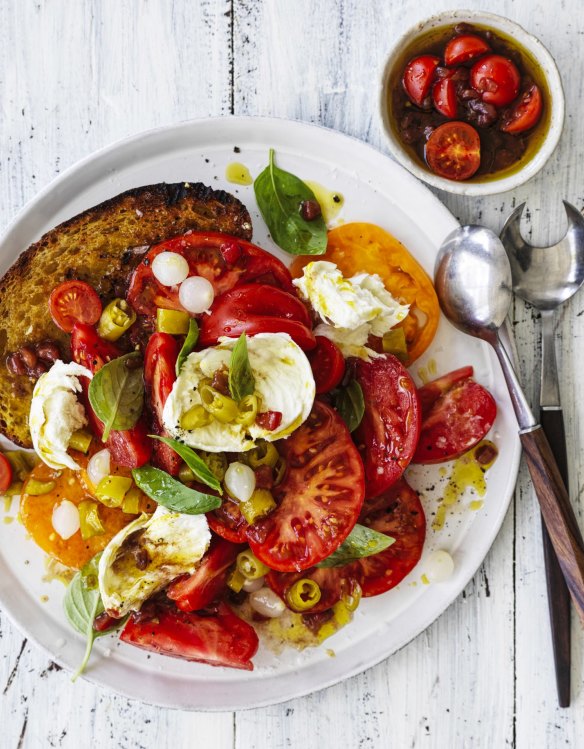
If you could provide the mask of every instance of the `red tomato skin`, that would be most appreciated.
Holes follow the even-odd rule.
[[[247,533],[249,544],[255,555],[272,569],[284,572],[300,571],[314,566],[332,553],[346,538],[354,526],[362,506],[364,495],[364,476],[362,462],[342,419],[333,409],[319,401],[315,401],[312,411],[307,420],[288,438],[278,443],[278,450],[287,463],[287,473],[282,482],[272,490],[278,506],[270,515],[250,526]]]
[[[55,325],[65,332],[70,333],[75,323],[82,323],[93,325],[99,321],[102,311],[102,305],[99,297],[91,285],[85,282],[77,280],[63,282],[53,289],[49,298],[49,310]]]
[[[144,414],[131,430],[119,431],[112,431],[106,443],[116,464],[130,468],[137,468],[147,463],[150,458],[152,450],[152,442],[148,437],[148,430]],[[71,336],[71,351],[73,360],[87,368],[94,374],[106,363],[121,355],[121,351],[112,343],[100,338],[92,326],[80,323],[76,323],[73,328]],[[88,393],[89,381],[85,378],[81,378],[82,390],[82,398],[91,431],[101,439],[104,429],[102,422],[98,419],[89,402]]]
[[[295,295],[269,285],[261,284],[248,284],[233,289],[216,298],[211,308],[211,314],[204,316],[201,322],[199,344],[203,348],[215,345],[222,336],[239,337],[243,332],[250,336],[260,333],[288,333],[303,350],[310,350],[316,345],[309,314],[307,308]]]
[[[274,431],[280,426],[282,419],[282,413],[277,411],[266,411],[258,414],[256,418],[256,423],[259,427],[270,431]]]
[[[458,65],[468,62],[490,51],[490,47],[484,39],[478,36],[470,34],[465,34],[454,37],[447,44],[444,53],[444,61],[447,66]]]
[[[271,284],[290,292],[294,291],[289,271],[276,257],[249,242],[221,233],[192,232],[166,241],[152,247],[132,274],[127,299],[132,306],[139,314],[154,315],[157,307],[184,310],[178,299],[178,286],[166,287],[159,283],[153,275],[151,268],[153,259],[163,251],[179,253],[189,261],[190,275],[201,275],[211,282],[217,296],[240,284],[256,282]]]
[[[503,122],[499,128],[504,132],[514,134],[524,132],[534,127],[540,120],[543,109],[543,100],[539,87],[534,83],[530,88],[521,95],[517,103],[507,112],[503,116]]]
[[[317,583],[321,592],[321,597],[318,603],[308,610],[303,612],[313,614],[328,610],[344,596],[352,594],[360,577],[360,570],[351,564],[337,567],[327,568],[314,567],[301,572],[289,573],[270,571],[265,578],[269,587],[286,602],[286,594],[289,588],[298,580],[308,578]]]
[[[7,458],[2,454],[0,454],[0,494],[8,490],[12,482],[13,478],[13,470],[11,465]]]
[[[456,118],[457,110],[456,83],[452,80],[448,78],[444,78],[434,84],[432,91],[433,103],[436,110],[441,114],[450,119]]]
[[[402,80],[403,87],[406,93],[413,103],[418,106],[422,106],[424,99],[428,96],[434,77],[436,69],[440,63],[440,58],[432,55],[423,55],[410,60],[407,64],[405,68]]]
[[[237,545],[221,538],[214,537],[209,548],[195,572],[189,576],[180,578],[170,584],[166,591],[167,597],[175,602],[177,608],[186,612],[204,609],[223,593],[226,587],[226,582],[229,568],[233,565],[239,552],[246,548],[242,545]]]
[[[247,540],[247,532],[249,525],[240,511],[238,503],[232,501],[224,497],[221,507],[214,511],[210,512],[206,515],[209,525],[212,531],[222,538],[236,544],[245,543]]]
[[[497,107],[505,106],[511,103],[518,94],[521,81],[520,73],[512,61],[500,55],[490,54],[477,61],[471,69],[470,82],[473,88],[480,93],[483,100]]]
[[[365,469],[366,497],[376,496],[391,487],[401,476],[413,457],[420,433],[421,409],[418,394],[411,376],[395,356],[386,354],[368,362],[358,359],[355,363],[355,376],[364,393],[365,411],[362,422],[355,433],[355,442],[359,446]]]
[[[219,603],[215,608],[215,612],[204,616],[191,612],[183,612],[170,606],[152,605],[147,603],[139,614],[132,614],[125,625],[120,637],[123,642],[164,655],[208,664],[214,666],[222,666],[246,670],[253,670],[251,659],[257,651],[259,643],[258,637],[253,627],[241,619],[224,603]]]
[[[418,394],[420,401],[422,412],[422,416],[426,416],[437,399],[446,393],[457,383],[472,377],[474,373],[473,367],[469,365],[455,370],[432,381],[417,389]]]
[[[309,353],[308,358],[312,369],[316,387],[316,394],[322,394],[330,391],[339,385],[343,377],[345,370],[345,363],[343,355],[339,348],[335,343],[324,336],[316,336],[316,346]]]
[[[422,422],[420,437],[413,462],[424,464],[439,463],[454,459],[465,453],[481,441],[491,428],[496,418],[497,410],[496,402],[488,391],[469,377],[465,379],[457,376],[449,389],[443,391],[424,414]]]
[[[365,501],[359,522],[373,529],[395,538],[395,542],[383,552],[357,561],[352,564],[353,572],[358,578],[364,598],[381,594],[398,585],[417,564],[422,554],[426,532],[426,524],[424,511],[418,495],[402,477],[400,480],[378,497]]]
[[[150,416],[150,420],[153,433],[160,436],[169,436],[163,426],[163,412],[164,406],[176,379],[175,365],[180,349],[177,339],[170,334],[158,332],[151,336],[148,342],[144,357],[144,378],[146,393],[146,401]],[[173,476],[178,475],[182,461],[179,455],[169,446],[158,440],[154,440],[152,451],[153,464]]]

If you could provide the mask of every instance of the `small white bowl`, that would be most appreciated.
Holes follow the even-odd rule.
[[[381,80],[380,111],[383,128],[387,136],[392,154],[401,164],[416,176],[432,186],[452,193],[470,196],[481,196],[509,191],[526,182],[542,169],[558,144],[563,128],[565,108],[564,94],[558,69],[552,56],[539,40],[513,21],[497,15],[480,11],[454,10],[440,13],[418,23],[401,36],[391,49],[385,63]],[[408,153],[392,124],[388,107],[390,83],[405,65],[404,53],[413,46],[416,39],[432,30],[465,22],[483,26],[512,38],[536,60],[547,81],[550,101],[550,121],[547,133],[539,148],[521,168],[505,177],[495,177],[481,182],[449,180],[434,174],[425,168]]]

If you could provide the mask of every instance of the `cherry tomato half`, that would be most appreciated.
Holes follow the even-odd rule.
[[[366,362],[360,359],[355,361],[355,376],[363,391],[365,403],[365,411],[362,422],[355,433],[356,442],[359,446],[365,467],[366,487],[366,497],[373,497],[384,491],[398,480],[413,457],[418,439],[421,419],[419,399],[411,376],[395,356],[387,354]]]
[[[175,602],[176,606],[183,611],[196,611],[204,608],[214,601],[225,590],[228,571],[236,560],[238,553],[245,547],[230,542],[218,537],[214,537],[209,548],[194,573],[186,577],[180,578],[172,583],[166,590],[167,597]]]
[[[535,83],[522,94],[516,104],[508,111],[503,114],[503,121],[500,127],[502,131],[513,134],[521,133],[534,127],[540,120],[543,108],[543,101],[541,92],[537,85]]]
[[[418,495],[403,478],[371,503],[368,499],[364,504],[359,523],[394,538],[395,542],[384,551],[359,560],[350,566],[358,569],[358,573],[354,571],[361,585],[363,596],[368,597],[378,595],[396,586],[417,564],[421,556],[425,539],[426,525],[424,512]]]
[[[481,156],[480,147],[480,139],[476,130],[470,125],[464,122],[454,121],[442,124],[432,132],[425,146],[425,157],[428,165],[435,174],[448,179],[463,180],[470,178],[479,169]]]
[[[288,467],[287,474],[281,483],[272,490],[278,506],[270,515],[250,526],[247,534],[250,546],[255,555],[272,569],[285,572],[300,571],[313,566],[327,557],[342,543],[354,526],[362,506],[364,495],[364,479],[363,466],[359,454],[341,417],[332,408],[316,400],[308,418],[289,438],[278,442],[278,448]]]
[[[420,398],[423,405],[423,413],[420,437],[413,461],[424,464],[438,463],[453,459],[469,450],[482,440],[491,428],[496,418],[497,408],[494,399],[486,389],[472,379],[472,367],[466,367],[439,378],[420,389]]]
[[[311,366],[315,381],[316,389],[316,393],[320,394],[328,392],[337,386],[342,380],[345,370],[345,364],[343,356],[338,346],[333,342],[324,336],[316,336],[316,347],[309,352],[308,357]]]
[[[490,47],[486,41],[481,37],[471,34],[463,34],[452,39],[447,43],[444,53],[444,61],[447,66],[458,65],[472,60],[490,51]]]
[[[434,84],[432,91],[433,104],[437,111],[450,119],[456,118],[457,109],[456,82],[448,78],[444,78]]]
[[[221,537],[233,543],[244,543],[247,539],[247,531],[249,526],[240,510],[239,503],[231,500],[229,497],[224,497],[220,507],[206,515],[211,530]]]
[[[144,357],[144,379],[146,394],[146,403],[149,411],[151,428],[154,434],[162,436],[169,436],[165,431],[163,425],[163,412],[164,406],[176,379],[175,365],[180,349],[177,339],[167,333],[158,332],[151,336],[147,345]],[[180,456],[169,446],[158,440],[154,440],[152,461],[155,466],[164,470],[173,476],[177,476],[182,462]]]
[[[276,286],[294,292],[289,271],[282,262],[268,252],[246,241],[222,233],[193,232],[153,246],[133,273],[128,293],[128,301],[139,314],[154,315],[157,307],[181,310],[178,286],[167,287],[159,283],[152,273],[152,261],[159,254],[166,251],[182,255],[189,262],[189,276],[198,275],[212,282],[216,297],[241,283],[262,283]]]
[[[150,603],[146,604],[138,614],[132,614],[119,637],[122,641],[146,650],[191,661],[201,662],[215,666],[222,666],[247,670],[253,670],[251,659],[257,651],[259,642],[257,634],[252,626],[238,617],[226,603],[220,603],[210,611],[206,610],[204,615],[177,610],[174,606]]]
[[[511,103],[518,94],[521,81],[521,76],[515,64],[509,59],[500,55],[492,54],[482,58],[472,66],[470,76],[470,83],[475,90],[480,93],[483,100],[497,107],[501,107]]]
[[[99,321],[102,311],[102,304],[95,290],[87,283],[77,280],[62,282],[53,290],[49,298],[49,310],[55,325],[65,332],[70,333],[76,322],[92,325]]]
[[[2,454],[0,454],[0,495],[9,489],[13,479],[13,470],[11,465],[7,458]]]
[[[440,58],[432,55],[422,55],[409,61],[405,68],[402,80],[403,87],[407,94],[414,104],[421,106],[428,95],[434,79],[436,69],[440,63]]]
[[[201,321],[199,343],[203,348],[215,345],[221,336],[238,337],[244,332],[249,336],[261,333],[288,333],[295,342],[305,351],[315,347],[315,340],[309,315],[307,309],[297,296],[270,285],[255,283],[240,286],[229,291],[216,298],[211,308],[209,315],[205,315]]]

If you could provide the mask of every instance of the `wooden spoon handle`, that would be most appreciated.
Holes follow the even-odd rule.
[[[540,425],[520,435],[526,459],[544,520],[559,562],[575,608],[584,625],[584,542],[562,478],[547,439]]]

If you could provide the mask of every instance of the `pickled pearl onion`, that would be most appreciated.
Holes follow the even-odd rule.
[[[108,449],[103,449],[92,456],[87,465],[87,473],[90,480],[94,486],[97,486],[101,480],[109,475],[111,467],[111,456]]]
[[[75,534],[80,529],[80,520],[78,508],[75,504],[65,498],[64,500],[54,506],[52,516],[52,525],[56,533],[64,540],[66,540]]]
[[[182,282],[179,289],[179,300],[181,305],[191,314],[201,314],[210,308],[214,300],[214,290],[212,284],[205,278],[198,276],[191,276]]]
[[[180,284],[186,279],[189,273],[189,266],[187,261],[182,255],[172,252],[162,252],[153,259],[151,267],[154,276],[163,286],[172,286]]]
[[[446,550],[437,550],[428,556],[426,564],[426,576],[431,583],[438,583],[443,582],[450,578],[454,570],[454,561],[451,555]]]
[[[248,466],[240,462],[233,462],[228,467],[225,474],[224,481],[225,487],[230,495],[235,499],[241,502],[246,502],[251,498],[256,486],[256,479],[254,471]]]
[[[249,595],[249,603],[254,610],[261,615],[270,618],[280,617],[286,608],[285,604],[274,591],[267,587],[263,587]]]

